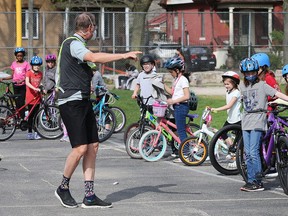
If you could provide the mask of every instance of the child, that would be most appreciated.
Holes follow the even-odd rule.
[[[7,80],[12,79],[13,81],[13,86],[14,94],[16,94],[20,95],[19,97],[15,98],[16,104],[16,106],[18,109],[24,105],[25,105],[26,86],[25,83],[26,72],[30,70],[30,66],[28,62],[24,60],[25,54],[25,49],[21,47],[17,47],[14,51],[14,56],[15,54],[16,59],[12,64],[10,68],[11,68],[12,72],[11,76],[1,79],[1,81],[3,80]],[[20,114],[21,118],[24,119],[25,115],[25,109],[21,109]]]
[[[46,93],[50,93],[54,90],[55,86],[55,82],[56,66],[56,55],[52,54],[47,54],[45,58],[46,64],[46,69],[44,78],[43,82],[45,91]]]
[[[227,110],[228,117],[226,121],[223,126],[235,124],[241,124],[241,114],[240,110],[241,104],[241,95],[238,86],[240,82],[240,77],[236,72],[230,71],[226,71],[222,76],[224,85],[227,91],[226,92],[226,105],[216,108],[211,108],[211,111],[222,111]],[[229,145],[230,145],[232,144],[230,140],[227,140],[229,136],[222,136],[222,138],[227,141],[225,142]],[[231,151],[231,149],[228,150]]]
[[[174,111],[174,115],[177,128],[177,132],[181,142],[183,142],[187,136],[185,126],[186,128],[186,116],[189,112],[189,108],[188,101],[190,97],[189,85],[189,81],[186,76],[185,78],[184,71],[184,60],[179,57],[175,57],[168,59],[164,66],[164,67],[168,69],[168,70],[174,79],[172,86],[172,88],[168,87],[165,83],[165,89],[171,96],[172,94],[172,98],[167,99],[167,104],[169,105],[173,105]],[[173,162],[183,162],[179,159],[181,158],[176,158]]]
[[[30,63],[31,67],[31,70],[26,73],[26,103],[30,103],[28,104],[28,108],[29,112],[35,103],[35,101],[30,101],[35,97],[40,97],[39,91],[40,93],[40,87],[43,76],[42,72],[40,71],[40,67],[42,64],[42,60],[41,58],[37,56],[33,56],[31,59]],[[33,125],[33,120],[35,115],[39,108],[39,104],[37,104],[30,115],[28,121],[28,130],[27,139],[31,140],[36,139],[40,139],[36,131],[33,135],[32,131]]]
[[[156,71],[152,69],[156,68],[155,67],[155,61],[153,57],[151,55],[147,54],[148,55],[144,55],[140,60],[140,64],[143,70],[138,76],[137,79],[137,83],[133,92],[132,97],[133,98],[135,99],[137,96],[139,90],[141,89],[140,96],[142,96],[144,99],[144,103],[146,102],[145,98],[151,97],[153,89],[151,79],[156,76]],[[153,112],[152,111],[152,105],[154,101],[154,99],[152,98],[150,98],[147,104],[148,106],[149,111]]]
[[[283,67],[282,71],[282,75],[286,82],[285,90],[285,94],[288,95],[288,64],[287,64]]]
[[[247,176],[248,182],[243,186],[241,188],[242,191],[263,191],[264,189],[262,181],[262,173],[260,153],[260,143],[263,132],[267,130],[267,118],[266,113],[262,112],[248,112],[251,111],[256,111],[262,109],[267,109],[268,103],[267,95],[272,97],[276,96],[288,102],[288,96],[278,91],[270,86],[265,82],[261,80],[258,76],[259,66],[258,61],[252,58],[247,58],[242,60],[240,64],[240,70],[244,77],[244,82],[240,86],[240,91],[242,95],[244,112],[242,118],[242,130],[244,145],[244,149],[246,158],[247,172]]]

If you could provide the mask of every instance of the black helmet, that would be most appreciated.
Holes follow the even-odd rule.
[[[151,55],[147,54],[148,55],[144,55],[140,60],[140,63],[141,67],[144,63],[148,63],[149,62],[154,64],[155,66],[155,61],[153,57]]]

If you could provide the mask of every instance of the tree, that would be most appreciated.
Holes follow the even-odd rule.
[[[77,0],[54,0],[55,5],[59,8],[71,7],[75,7],[79,8],[83,6],[83,8],[88,7],[95,7],[95,5],[99,7],[110,7],[122,5],[129,8],[132,12],[136,12],[138,13],[133,13],[133,24],[131,30],[131,36],[132,34],[131,43],[131,49],[135,50],[140,48],[144,42],[145,25],[146,15],[149,8],[153,0],[139,0],[135,1],[129,0],[86,0],[84,5],[83,1]]]
[[[288,0],[284,0],[283,4],[284,20],[284,33],[283,46],[284,50],[283,55],[283,61],[284,65],[288,64]]]

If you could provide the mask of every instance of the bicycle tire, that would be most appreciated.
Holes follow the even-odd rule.
[[[197,136],[195,137],[191,136],[187,138],[180,144],[179,153],[179,157],[183,163],[189,166],[198,166],[202,164],[206,159],[208,155],[208,148],[207,144],[203,139],[199,144]]]
[[[10,139],[14,134],[16,130],[16,117],[15,117],[13,112],[12,111],[9,107],[0,105],[0,141],[4,141]]]
[[[247,166],[245,161],[245,157],[244,146],[243,138],[241,138],[237,147],[236,156],[236,162],[237,168],[239,171],[239,172],[243,178],[243,179],[246,183],[248,182],[247,173]]]
[[[63,131],[61,125],[61,120],[60,111],[58,107],[53,105],[48,105],[39,109],[36,114],[33,121],[34,123],[34,127],[39,136],[45,139],[57,139],[63,136]]]
[[[128,155],[133,159],[142,159],[142,157],[139,152],[139,142],[142,136],[141,132],[139,127],[138,127],[136,128],[135,128],[131,131],[130,132],[128,136],[127,141],[125,144],[125,148]],[[143,131],[144,129],[143,134],[150,130],[153,130],[153,128],[147,125],[145,125]]]
[[[277,167],[280,184],[285,194],[288,195],[288,153],[288,138],[285,136],[280,136],[277,141],[277,149],[279,157],[279,161],[277,163]]]
[[[110,109],[114,112],[116,120],[116,126],[114,132],[114,133],[118,133],[121,132],[124,127],[125,127],[127,118],[126,119],[126,115],[124,111],[124,110],[119,107],[114,106],[110,106]]]
[[[209,144],[209,155],[210,161],[213,167],[219,172],[225,175],[235,175],[239,174],[239,170],[237,169],[236,160],[236,151],[238,143],[242,137],[242,134],[241,125],[227,125],[215,133]],[[234,148],[230,148],[234,151],[229,151],[229,147],[228,146],[222,138],[223,134],[227,134],[230,140],[233,144]]]
[[[133,123],[132,123],[129,125],[128,126],[124,132],[123,137],[124,144],[126,145],[127,139],[128,137],[135,128],[139,127],[140,122],[139,124],[139,122],[135,122]]]
[[[157,141],[157,148],[154,147],[153,144],[157,137],[160,132],[156,130],[150,130],[143,134],[139,142],[139,152],[143,159],[150,162],[154,162],[160,160],[164,155],[166,151],[167,147],[167,143],[166,139],[162,133]]]
[[[99,111],[95,112],[95,116],[98,129],[98,132],[99,142],[103,142],[110,138],[112,135],[115,129],[116,125],[115,115],[111,109],[107,108],[103,108],[102,110],[101,119],[99,116]],[[109,129],[106,129],[107,125],[109,125]]]

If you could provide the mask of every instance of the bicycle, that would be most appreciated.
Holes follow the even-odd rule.
[[[59,122],[61,121],[59,108],[53,105],[48,105],[45,101],[43,95],[43,90],[41,90],[38,96],[35,97],[18,109],[15,106],[15,110],[10,109],[9,107],[0,105],[0,131],[0,141],[4,141],[9,139],[15,134],[16,128],[20,128],[22,131],[26,131],[28,128],[28,123],[27,121],[32,111],[35,109],[36,105],[40,103],[40,107],[35,116],[33,120],[33,126],[35,130],[42,138],[49,139],[56,139],[63,135],[62,129]],[[20,114],[21,110],[25,109],[27,105],[31,103],[31,102],[35,102],[31,109],[25,117],[24,119],[21,119]]]
[[[198,138],[194,136],[192,132],[189,127],[186,127],[186,132],[193,135],[185,139],[181,144],[180,138],[169,128],[174,128],[176,131],[176,125],[170,121],[164,118],[164,113],[160,111],[155,110],[155,108],[153,105],[153,111],[155,116],[157,116],[157,124],[155,130],[151,130],[143,134],[140,140],[139,145],[139,152],[143,159],[147,161],[157,161],[161,159],[164,155],[166,151],[167,147],[167,140],[170,141],[175,140],[180,146],[179,150],[185,146],[189,146],[189,154],[185,154],[184,159],[179,156],[184,164],[188,163],[195,166],[203,163],[206,159],[208,155],[208,149],[207,145],[203,139],[200,144],[198,142]],[[159,107],[164,109],[165,106],[161,107],[161,103]]]
[[[98,129],[99,142],[103,142],[111,137],[115,129],[116,125],[116,119],[115,115],[113,111],[107,107],[106,102],[106,95],[109,100],[109,96],[107,91],[106,91],[103,96],[100,100],[95,100],[91,99],[92,105],[93,105],[93,109],[95,116]]]
[[[10,85],[14,83],[12,82],[6,82],[0,81],[0,83],[6,85],[4,94],[0,97],[0,105],[7,106],[11,109],[14,110],[15,110],[16,106],[16,103],[15,98],[22,96],[19,94],[14,94],[10,89]]]
[[[124,134],[124,142],[126,151],[128,155],[132,158],[137,159],[141,159],[142,157],[139,153],[139,148],[138,150],[139,142],[139,141],[144,133],[150,130],[151,130],[155,129],[156,125],[158,125],[157,121],[157,117],[152,114],[149,110],[147,103],[151,96],[147,98],[143,98],[139,96],[136,97],[138,106],[139,104],[140,110],[140,119],[136,122],[129,125],[126,130]],[[187,116],[188,120],[187,127],[189,127],[192,132],[197,130],[200,128],[198,124],[193,123],[194,119],[198,117],[198,115],[196,114],[188,114]],[[172,146],[173,144],[178,150],[179,146],[177,142],[176,142],[171,138],[169,138],[169,142]],[[167,116],[171,114],[169,110],[166,114]]]
[[[288,127],[287,117],[277,116],[282,112],[288,109],[288,105],[279,104],[274,106],[279,109],[269,110],[264,110],[250,111],[253,112],[260,112],[269,113],[268,118],[268,130],[263,136],[261,140],[262,144],[261,143],[260,154],[262,166],[262,177],[264,177],[268,172],[276,160],[277,168],[279,176],[280,184],[283,189],[284,193],[288,195],[288,142],[287,133],[284,127]],[[237,147],[236,156],[236,161],[237,167],[245,182],[247,182],[247,166],[245,160],[245,156],[243,138],[242,138]]]
[[[209,144],[209,150],[208,148],[209,153],[210,161],[213,167],[219,172],[225,175],[235,175],[239,174],[239,171],[236,164],[236,150],[240,140],[242,139],[242,132],[241,125],[239,124],[231,124],[233,125],[229,125],[225,126],[216,132]],[[222,138],[225,136],[226,140]]]

